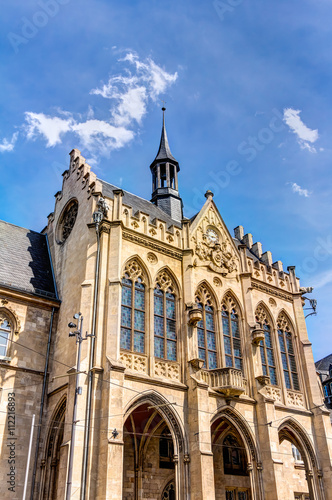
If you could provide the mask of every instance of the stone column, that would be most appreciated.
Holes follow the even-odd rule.
[[[294,312],[298,330],[299,338],[299,355],[301,359],[301,364],[303,369],[304,385],[309,406],[313,413],[313,429],[316,453],[323,476],[319,479],[316,471],[314,469],[314,481],[318,492],[320,488],[317,483],[322,482],[324,485],[326,500],[332,500],[332,490],[331,486],[332,482],[332,430],[328,411],[322,406],[323,400],[320,389],[312,352],[311,343],[308,338],[303,310],[302,303],[302,297],[299,295],[294,298]],[[323,498],[321,495],[316,498]]]
[[[188,403],[189,409],[188,416],[191,464],[190,465],[190,486],[191,500],[215,499],[214,473],[213,456],[211,442],[210,413],[199,410],[209,409],[208,401],[209,397],[208,392],[208,385],[202,382],[195,381],[195,378],[190,377],[188,396]]]
[[[166,181],[167,187],[170,187],[171,186],[170,179],[170,165],[167,161],[166,166]]]
[[[108,450],[102,465],[104,470],[101,472],[106,478],[105,484],[106,488],[104,499],[107,500],[118,500],[122,498],[123,480],[124,445],[123,432],[124,423],[123,418],[123,399],[124,367],[118,363],[109,362],[109,376],[111,384],[108,392],[109,396],[108,413],[109,418],[105,418],[105,424],[102,426],[109,429],[107,433],[102,433],[103,438],[108,444]]]

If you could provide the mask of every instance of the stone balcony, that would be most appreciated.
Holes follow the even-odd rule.
[[[228,397],[233,396],[239,396],[242,394],[246,393],[247,385],[246,379],[244,379],[242,371],[238,369],[229,367],[227,368],[221,368],[210,370],[206,370],[202,369],[199,373],[200,373],[200,379],[206,383],[214,390],[223,394],[223,395]]]

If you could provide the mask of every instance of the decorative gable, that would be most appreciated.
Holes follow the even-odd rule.
[[[220,215],[216,206],[212,200],[212,196],[209,196],[207,201],[193,222],[191,228],[191,246],[193,247],[195,255],[194,263],[194,267],[206,267],[212,271],[225,276],[233,274],[239,270],[239,259],[236,247]]]

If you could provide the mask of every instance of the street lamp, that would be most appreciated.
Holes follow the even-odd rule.
[[[74,315],[74,317],[77,321],[77,325],[71,321],[68,326],[71,330],[75,328],[77,330],[69,332],[69,337],[76,337],[76,344],[78,345],[77,358],[76,375],[76,379],[74,401],[73,414],[72,425],[71,438],[70,453],[68,471],[67,485],[66,492],[66,500],[70,500],[71,496],[73,466],[74,449],[76,428],[77,420],[76,421],[77,409],[77,397],[82,394],[82,389],[79,385],[80,364],[81,354],[81,345],[83,341],[87,339],[88,335],[84,337],[82,336],[83,318],[82,314],[79,312]]]

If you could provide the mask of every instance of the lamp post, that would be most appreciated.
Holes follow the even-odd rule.
[[[97,309],[99,278],[100,254],[100,225],[109,208],[104,198],[100,197],[97,204],[97,208],[92,216],[97,238],[97,248],[95,272],[95,280],[93,306],[92,320],[91,339],[89,364],[87,390],[87,396],[84,441],[82,467],[81,489],[80,500],[86,500],[87,473],[89,449],[90,430],[91,412],[92,389],[93,375],[93,367],[95,351],[95,341],[96,329]]]
[[[72,483],[73,463],[74,450],[77,419],[77,401],[78,395],[82,394],[82,389],[79,385],[80,364],[81,356],[81,345],[83,341],[87,339],[88,335],[82,338],[83,317],[81,313],[76,313],[73,318],[77,320],[77,325],[71,321],[68,325],[69,328],[77,328],[77,330],[69,332],[69,337],[76,337],[76,343],[78,346],[77,355],[76,378],[74,401],[73,414],[71,436],[70,455],[69,459],[68,472],[67,484],[66,491],[66,500],[70,500],[71,496]]]

